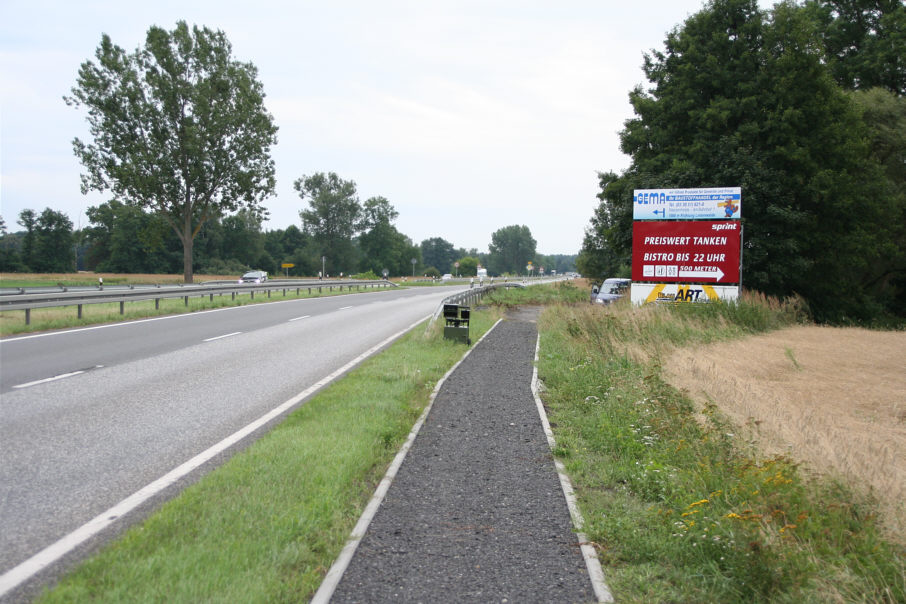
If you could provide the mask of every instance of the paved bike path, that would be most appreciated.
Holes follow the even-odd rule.
[[[509,320],[499,323],[444,382],[422,427],[330,600],[334,602],[590,602],[596,600],[531,389],[537,329],[533,322]]]

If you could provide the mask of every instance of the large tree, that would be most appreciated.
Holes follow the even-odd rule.
[[[171,226],[182,242],[184,278],[187,283],[193,279],[193,241],[207,220],[244,208],[258,215],[267,214],[261,202],[273,193],[275,185],[274,164],[268,152],[276,140],[277,127],[265,108],[263,88],[252,64],[233,60],[231,46],[224,33],[179,22],[173,32],[154,26],[148,30],[144,47],[129,54],[104,35],[92,61],[83,62],[72,95],[64,98],[68,104],[88,109],[87,120],[93,141],[87,144],[78,138],[73,141],[74,152],[87,171],[82,176],[82,192],[110,190],[124,202],[159,213]]]
[[[392,223],[398,217],[398,213],[386,198],[378,196],[367,199],[363,207],[361,226],[362,232],[358,241],[361,254],[361,270],[370,270],[379,276],[386,269],[391,276],[406,275],[411,268],[411,258],[421,256],[418,248],[414,246],[410,238],[400,233]]]
[[[784,296],[798,293],[805,297],[820,320],[866,317],[873,309],[863,287],[867,271],[878,258],[889,232],[884,213],[885,193],[884,176],[865,143],[866,129],[853,102],[832,78],[822,54],[818,24],[809,11],[790,3],[778,3],[769,15],[759,10],[755,0],[713,0],[666,37],[665,49],[647,55],[644,68],[652,87],[631,92],[630,99],[636,114],[621,133],[622,150],[633,158],[630,168],[618,178],[601,179],[604,210],[597,212],[582,255],[585,261],[596,243],[608,243],[612,268],[631,252],[632,188],[742,186],[745,237],[743,283],[766,293]]]
[[[426,267],[435,267],[442,273],[451,273],[453,268],[454,263],[458,257],[457,252],[454,248],[453,244],[439,237],[435,237],[422,241],[420,246],[423,261]]]
[[[528,262],[534,261],[536,253],[536,242],[527,226],[511,225],[500,229],[493,233],[491,242],[489,246],[488,269],[493,274],[501,275],[506,273],[515,274],[520,274],[524,272]]]
[[[312,237],[314,247],[319,258],[325,257],[325,269],[328,274],[349,273],[355,270],[357,265],[356,251],[353,241],[361,226],[362,208],[358,198],[355,182],[343,180],[335,173],[331,172],[327,174],[321,172],[308,176],[304,176],[294,181],[294,186],[301,199],[308,201],[310,207],[299,212],[304,232]]]
[[[30,268],[37,272],[72,272],[75,268],[75,253],[73,235],[73,226],[71,220],[61,212],[47,208],[35,219],[34,230],[35,239],[33,256],[29,261]]]

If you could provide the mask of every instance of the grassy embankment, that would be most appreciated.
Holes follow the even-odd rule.
[[[78,319],[76,306],[43,308],[31,310],[30,325],[25,325],[25,312],[21,310],[0,312],[0,336],[37,332],[46,330],[70,328],[129,320],[269,302],[346,294],[348,290],[340,292],[336,286],[330,291],[331,281],[324,281],[321,293],[306,286],[298,293],[288,286],[284,291],[274,291],[270,297],[264,292],[259,292],[253,297],[251,292],[238,294],[235,299],[228,295],[215,295],[212,301],[207,294],[191,296],[187,302],[182,298],[163,298],[156,309],[154,300],[127,302],[121,315],[118,302],[83,305],[82,318]],[[39,275],[1,274],[0,287],[40,287],[62,285],[68,287],[97,285],[98,275],[73,274]],[[104,286],[137,284],[179,285],[183,277],[175,275],[143,275],[103,274]],[[212,280],[234,280],[234,277],[196,275],[196,283]],[[380,289],[362,289],[361,293],[381,291]]]
[[[611,589],[619,602],[906,602],[906,554],[901,546],[883,539],[876,504],[858,487],[831,476],[815,476],[789,457],[763,455],[757,443],[739,438],[742,427],[729,424],[714,401],[700,409],[664,379],[660,362],[677,349],[734,339],[795,324],[801,320],[797,307],[748,296],[738,304],[631,308],[627,303],[598,309],[588,304],[548,308],[542,315],[539,374],[546,388],[545,400],[558,444],[557,456],[564,462],[578,493],[589,539],[595,543]]]
[[[161,509],[68,575],[55,589],[45,592],[39,602],[107,601],[112,602],[302,602],[311,597],[347,539],[373,491],[427,403],[437,381],[467,351],[464,345],[442,340],[440,323],[428,330],[418,326],[399,341],[308,401],[266,436],[166,504]],[[471,333],[476,340],[497,320],[491,311],[473,315]]]

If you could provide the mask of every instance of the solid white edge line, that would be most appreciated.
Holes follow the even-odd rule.
[[[582,530],[584,523],[584,519],[578,506],[575,494],[563,463],[554,457],[555,465],[576,533],[577,537],[590,577],[595,594],[598,602],[606,603],[615,602],[607,585],[602,567],[595,551]],[[537,366],[539,357],[540,343],[540,332],[536,342],[532,382],[531,387],[533,395],[552,454],[557,446],[539,392],[540,392]]]
[[[369,349],[319,381],[246,426],[136,492],[83,525],[0,576],[0,598],[109,526],[120,517],[134,510],[149,499],[272,420],[278,417],[306,398],[324,387],[378,351],[426,320],[430,314]]]
[[[210,342],[225,338],[231,337],[237,335],[239,335],[243,332],[233,332],[231,333],[223,335],[205,339],[204,338],[203,342]]]
[[[319,588],[311,600],[309,604],[328,604],[338,584],[349,565],[354,554],[376,513],[433,405],[439,390],[448,378],[464,361],[479,343],[502,321],[498,320],[473,346],[468,349],[458,362],[443,375],[436,385],[431,394],[427,405],[411,430],[406,441],[398,452],[359,519],[343,549],[326,574]]]
[[[303,316],[297,317],[289,320],[288,322],[292,322],[304,319],[309,318],[312,316],[310,315],[305,315]]]
[[[12,386],[13,389],[22,389],[37,385],[51,382],[82,374],[85,370],[80,370],[78,371],[72,372],[59,375],[30,382]]]

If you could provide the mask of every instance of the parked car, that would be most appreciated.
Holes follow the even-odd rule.
[[[267,271],[257,271],[251,271],[246,273],[239,279],[239,283],[261,283],[267,281]]]
[[[592,290],[591,301],[596,304],[601,304],[606,305],[611,303],[626,296],[629,291],[631,284],[631,279],[609,278],[604,281],[600,286],[595,286]]]
[[[441,278],[442,281],[448,281],[452,279],[452,274],[444,274]]]

